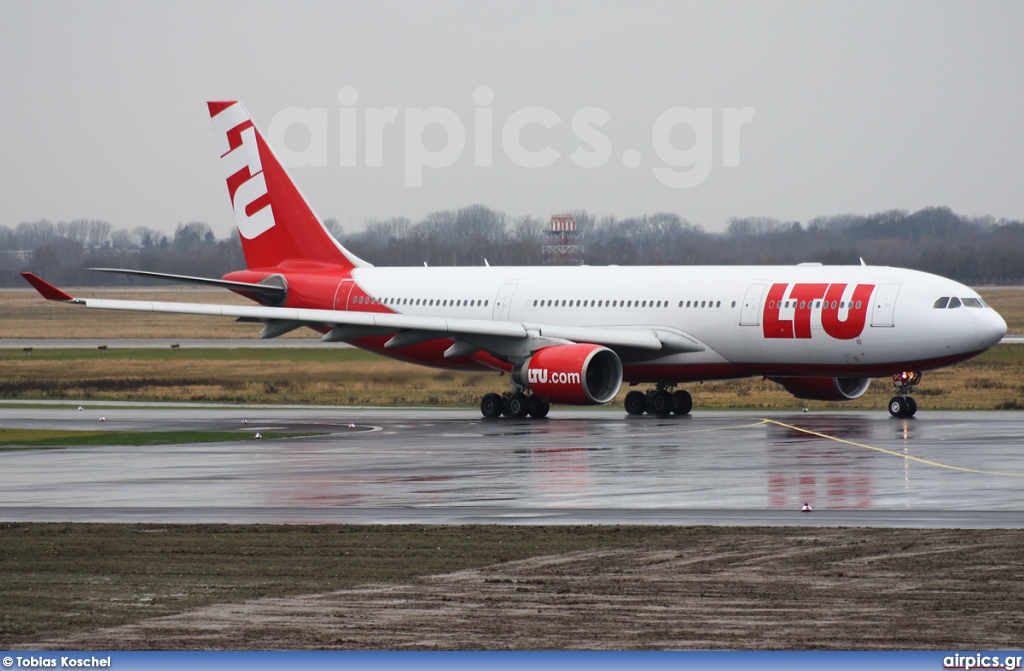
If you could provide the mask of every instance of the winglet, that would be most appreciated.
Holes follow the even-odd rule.
[[[22,272],[21,274],[45,299],[53,301],[61,301],[70,302],[76,300],[72,296],[35,275],[29,272]]]

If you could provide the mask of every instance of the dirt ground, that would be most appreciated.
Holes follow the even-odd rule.
[[[1017,530],[947,530],[789,528],[685,531],[630,545],[539,556],[474,568],[312,594],[216,604],[178,614],[29,644],[20,647],[78,649],[586,649],[1019,649],[1024,643],[1024,532]]]

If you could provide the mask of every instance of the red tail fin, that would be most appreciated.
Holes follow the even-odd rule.
[[[315,261],[347,268],[371,265],[350,253],[334,240],[309,205],[254,125],[248,113],[237,101],[208,102],[218,152],[225,175],[248,268],[271,268],[289,260]]]

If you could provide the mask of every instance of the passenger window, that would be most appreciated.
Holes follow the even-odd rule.
[[[983,306],[980,300],[975,298],[963,298],[962,301],[964,306],[970,308],[982,308]]]
[[[956,297],[952,297],[949,302],[948,309],[958,308],[961,307],[961,303],[960,299]]]

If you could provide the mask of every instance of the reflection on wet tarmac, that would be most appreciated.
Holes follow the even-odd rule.
[[[924,413],[911,420],[893,420],[880,411],[763,415],[735,412],[696,413],[686,419],[630,418],[615,410],[561,411],[544,421],[482,420],[469,411],[330,409],[153,409],[105,407],[105,430],[255,430],[271,426],[290,431],[320,431],[327,435],[295,439],[146,447],[97,447],[39,451],[0,452],[0,519],[74,517],[78,519],[136,519],[140,511],[160,509],[164,516],[193,520],[398,521],[414,510],[418,520],[446,521],[470,511],[495,518],[555,515],[563,522],[601,517],[690,523],[696,513],[708,519],[734,520],[739,515],[787,519],[806,501],[814,507],[814,521],[847,511],[856,524],[857,515],[951,516],[992,511],[1024,520],[1024,425],[1011,413]],[[96,429],[96,418],[68,409],[26,407],[0,410],[0,427]]]

